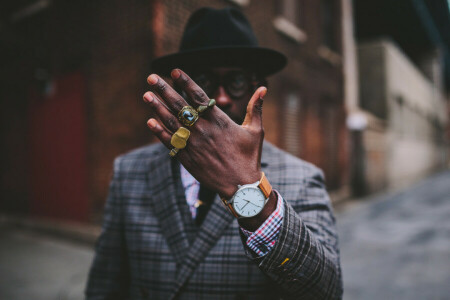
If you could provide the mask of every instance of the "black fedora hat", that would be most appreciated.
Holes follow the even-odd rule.
[[[233,8],[217,9],[204,7],[194,12],[189,19],[185,28],[180,46],[179,52],[160,57],[151,62],[152,71],[166,76],[175,68],[180,68],[188,73],[216,67],[240,67],[252,70],[263,76],[270,75],[279,71],[287,64],[286,56],[277,51],[259,46],[256,38],[248,21],[241,11]]]

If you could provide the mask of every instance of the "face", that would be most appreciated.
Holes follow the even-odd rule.
[[[257,87],[257,84],[250,73],[240,68],[214,68],[212,70],[192,75],[192,79],[207,93],[208,97],[216,100],[216,105],[224,111],[232,120],[238,124],[242,124],[245,117],[247,105],[252,95]]]

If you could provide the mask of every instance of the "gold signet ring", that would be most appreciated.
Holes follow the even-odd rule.
[[[178,149],[182,149],[186,147],[187,140],[188,140],[190,135],[190,131],[187,129],[183,127],[180,127],[172,136],[171,141],[171,145],[176,148]]]

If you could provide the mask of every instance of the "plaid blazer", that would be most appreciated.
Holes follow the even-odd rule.
[[[177,160],[170,159],[167,149],[160,143],[135,150],[116,159],[114,165],[114,174],[105,208],[103,229],[96,245],[96,253],[89,275],[86,291],[86,299],[293,299],[338,299],[342,297],[342,283],[337,234],[329,198],[325,189],[322,172],[312,165],[282,151],[267,142],[263,144],[262,169],[273,186],[285,199],[285,213],[281,230],[273,250],[262,257],[255,257],[244,245],[237,221],[223,206],[217,196],[200,229],[195,226],[185,199]]]

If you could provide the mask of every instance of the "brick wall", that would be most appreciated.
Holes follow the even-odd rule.
[[[304,43],[299,44],[288,38],[275,29],[273,22],[280,14],[280,1],[268,0],[249,1],[249,5],[242,7],[225,0],[209,1],[182,1],[159,1],[160,20],[164,23],[155,34],[155,43],[159,45],[157,55],[161,55],[177,51],[185,23],[192,12],[203,6],[220,8],[230,6],[238,7],[247,15],[259,41],[260,45],[278,50],[287,55],[289,59],[288,66],[281,72],[269,78],[269,91],[264,106],[264,121],[266,133],[266,139],[298,156],[314,163],[325,170],[330,188],[335,189],[345,184],[347,179],[345,171],[347,164],[347,137],[345,125],[345,112],[343,102],[343,79],[339,53],[336,53],[337,60],[332,60],[321,52],[322,40],[321,21],[322,19],[320,1],[303,1],[301,16],[301,25],[308,38]],[[340,10],[339,1],[334,1],[335,32],[337,52],[340,52],[341,45]],[[287,105],[288,100],[296,102],[297,117],[286,118],[286,113],[291,110]],[[289,143],[297,145],[290,150]]]
[[[42,101],[46,101],[52,90],[52,82],[68,73],[79,71],[84,73],[88,59],[89,45],[89,39],[88,35],[91,17],[90,3],[85,1],[77,3],[66,1],[55,1],[46,9],[19,19],[12,19],[13,13],[20,11],[26,3],[10,9],[10,13],[2,10],[2,41],[0,48],[1,65],[0,72],[0,110],[1,121],[0,140],[2,145],[0,152],[1,161],[0,178],[1,201],[0,209],[12,213],[27,213],[30,209],[31,186],[34,179],[30,174],[31,159],[30,146],[30,118],[35,112],[30,109],[31,92],[37,93],[42,96]],[[70,112],[62,111],[61,114],[70,114]]]
[[[27,109],[27,102],[20,102],[26,95],[27,84],[22,83],[28,78],[32,82],[35,70],[43,66],[53,76],[78,70],[84,74],[87,88],[86,104],[88,169],[87,177],[91,207],[91,220],[96,221],[101,214],[106,196],[114,157],[139,146],[155,141],[145,124],[151,114],[141,99],[147,88],[146,79],[150,72],[150,61],[155,57],[177,51],[185,23],[192,12],[203,6],[221,7],[234,6],[242,10],[248,16],[261,45],[279,50],[288,56],[289,64],[282,72],[269,78],[269,90],[264,109],[264,123],[268,140],[300,157],[312,162],[325,169],[330,189],[337,189],[345,183],[346,155],[346,142],[342,88],[342,67],[340,61],[340,9],[335,9],[337,52],[331,55],[321,48],[321,10],[319,1],[302,1],[300,26],[307,36],[307,40],[299,44],[276,30],[273,23],[280,14],[280,0],[252,0],[244,8],[225,0],[166,0],[97,1],[76,2],[64,1],[53,2],[45,12],[32,17],[32,21],[14,25],[12,31],[21,31],[28,43],[26,48],[19,42],[16,47],[26,53],[25,57],[15,56],[1,74],[11,88],[2,92],[3,122],[13,131],[2,131],[2,142],[11,146],[1,152],[5,161],[17,162],[12,164],[5,163],[13,180],[2,171],[2,188],[10,188],[8,195],[15,198],[3,207],[17,203],[18,210],[27,211],[27,185],[19,180],[27,174],[26,153],[26,127],[20,125],[21,118],[18,110],[24,114]],[[15,145],[19,145],[21,150],[15,150]]]
[[[298,44],[276,31],[272,21],[279,15],[279,2],[272,0],[250,1],[250,5],[243,7],[237,6],[230,1],[221,0],[211,1],[200,0],[184,1],[169,0],[165,1],[132,1],[125,4],[115,1],[97,5],[93,29],[93,40],[90,111],[91,169],[90,179],[94,215],[101,211],[106,193],[113,158],[118,154],[153,140],[144,124],[149,115],[148,109],[140,101],[146,86],[145,80],[149,71],[148,66],[152,58],[177,51],[186,22],[192,12],[203,6],[220,8],[232,5],[242,10],[248,16],[261,45],[279,50],[289,56],[289,65],[285,70],[269,79],[269,91],[264,109],[264,121],[267,139],[277,145],[288,150],[287,143],[291,141],[299,145],[294,154],[314,163],[325,170],[330,188],[335,189],[345,184],[346,152],[346,133],[344,125],[345,113],[343,106],[342,85],[342,68],[340,63],[334,63],[318,54],[321,45],[320,4],[305,1],[303,27],[309,38],[304,44]],[[298,117],[293,116],[290,124],[285,123],[286,102],[291,93],[297,96]],[[340,42],[339,11],[335,11],[336,19],[336,38],[339,52]]]
[[[89,161],[90,171],[89,178],[93,215],[94,219],[102,211],[112,170],[112,163],[115,157],[134,148],[150,142],[153,138],[146,126],[146,121],[150,112],[141,100],[146,88],[146,79],[149,74],[150,61],[153,55],[152,26],[153,2],[136,0],[128,1],[116,1],[97,1],[93,9],[96,17],[93,21],[90,71],[89,127]]]

